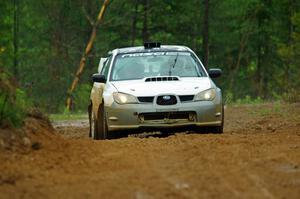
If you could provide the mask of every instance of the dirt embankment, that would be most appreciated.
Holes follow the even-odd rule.
[[[49,119],[37,109],[31,109],[27,114],[27,116],[23,122],[22,127],[18,128],[13,128],[10,124],[3,128],[0,128],[0,151],[5,152],[15,152],[23,154],[25,153],[29,153],[33,150],[39,150],[42,144],[42,141],[45,146],[52,145],[54,144],[48,140],[51,139],[55,139],[60,136],[53,127]]]
[[[42,147],[38,150],[32,150],[26,154],[22,154],[11,151],[0,153],[0,198],[143,198],[300,198],[300,104],[286,105],[268,104],[231,107],[226,108],[225,133],[220,135],[189,133],[179,133],[165,137],[154,134],[147,134],[114,140],[93,141],[88,138],[88,129],[85,121],[75,122],[66,125],[56,124],[59,135],[52,135],[46,134],[36,138],[40,140]]]

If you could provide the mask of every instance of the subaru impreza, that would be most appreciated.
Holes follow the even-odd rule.
[[[134,133],[149,131],[165,131],[186,128],[197,132],[207,128],[212,133],[222,133],[224,122],[224,112],[221,89],[217,87],[212,79],[220,76],[222,72],[220,69],[214,68],[207,70],[203,65],[195,53],[189,47],[174,45],[160,45],[160,43],[145,43],[144,46],[132,47],[115,49],[109,52],[107,58],[101,58],[97,73],[92,76],[93,85],[90,96],[89,114],[90,132],[90,136],[94,139],[106,139],[115,135]]]

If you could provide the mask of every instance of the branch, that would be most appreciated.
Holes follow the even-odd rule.
[[[96,38],[97,28],[98,25],[102,22],[105,11],[109,3],[109,0],[104,0],[104,1],[97,17],[97,19],[92,27],[92,32],[90,36],[90,38],[86,46],[84,53],[81,58],[79,65],[79,66],[75,75],[75,77],[67,93],[68,95],[66,101],[66,106],[67,110],[70,110],[72,105],[72,94],[76,87],[79,81],[85,67],[87,58],[89,55],[92,49],[94,42]]]
[[[88,21],[89,21],[90,25],[93,26],[95,25],[95,22],[94,21],[87,12],[85,8],[84,7],[83,5],[82,8],[83,13]]]

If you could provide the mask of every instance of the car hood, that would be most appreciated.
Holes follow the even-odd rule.
[[[118,90],[116,91],[126,93],[136,96],[154,96],[163,94],[186,95],[194,95],[200,92],[208,89],[212,87],[211,80],[207,77],[202,77],[200,78],[182,78],[178,81],[172,81],[150,82],[145,82],[145,80],[138,80],[120,81],[116,81],[110,83]]]

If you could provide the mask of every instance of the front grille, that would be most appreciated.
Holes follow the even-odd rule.
[[[154,99],[154,97],[138,97],[139,102],[146,103],[152,103]]]
[[[189,115],[192,114],[194,115],[196,113],[190,112],[154,112],[152,113],[143,113],[139,115],[139,117],[143,117],[145,121],[148,120],[156,120],[173,119],[189,119]]]
[[[156,102],[158,105],[172,105],[177,104],[177,100],[175,96],[173,95],[164,95],[162,96],[158,96]]]
[[[194,95],[181,95],[183,96],[179,96],[181,102],[190,101],[192,101],[194,97]]]

